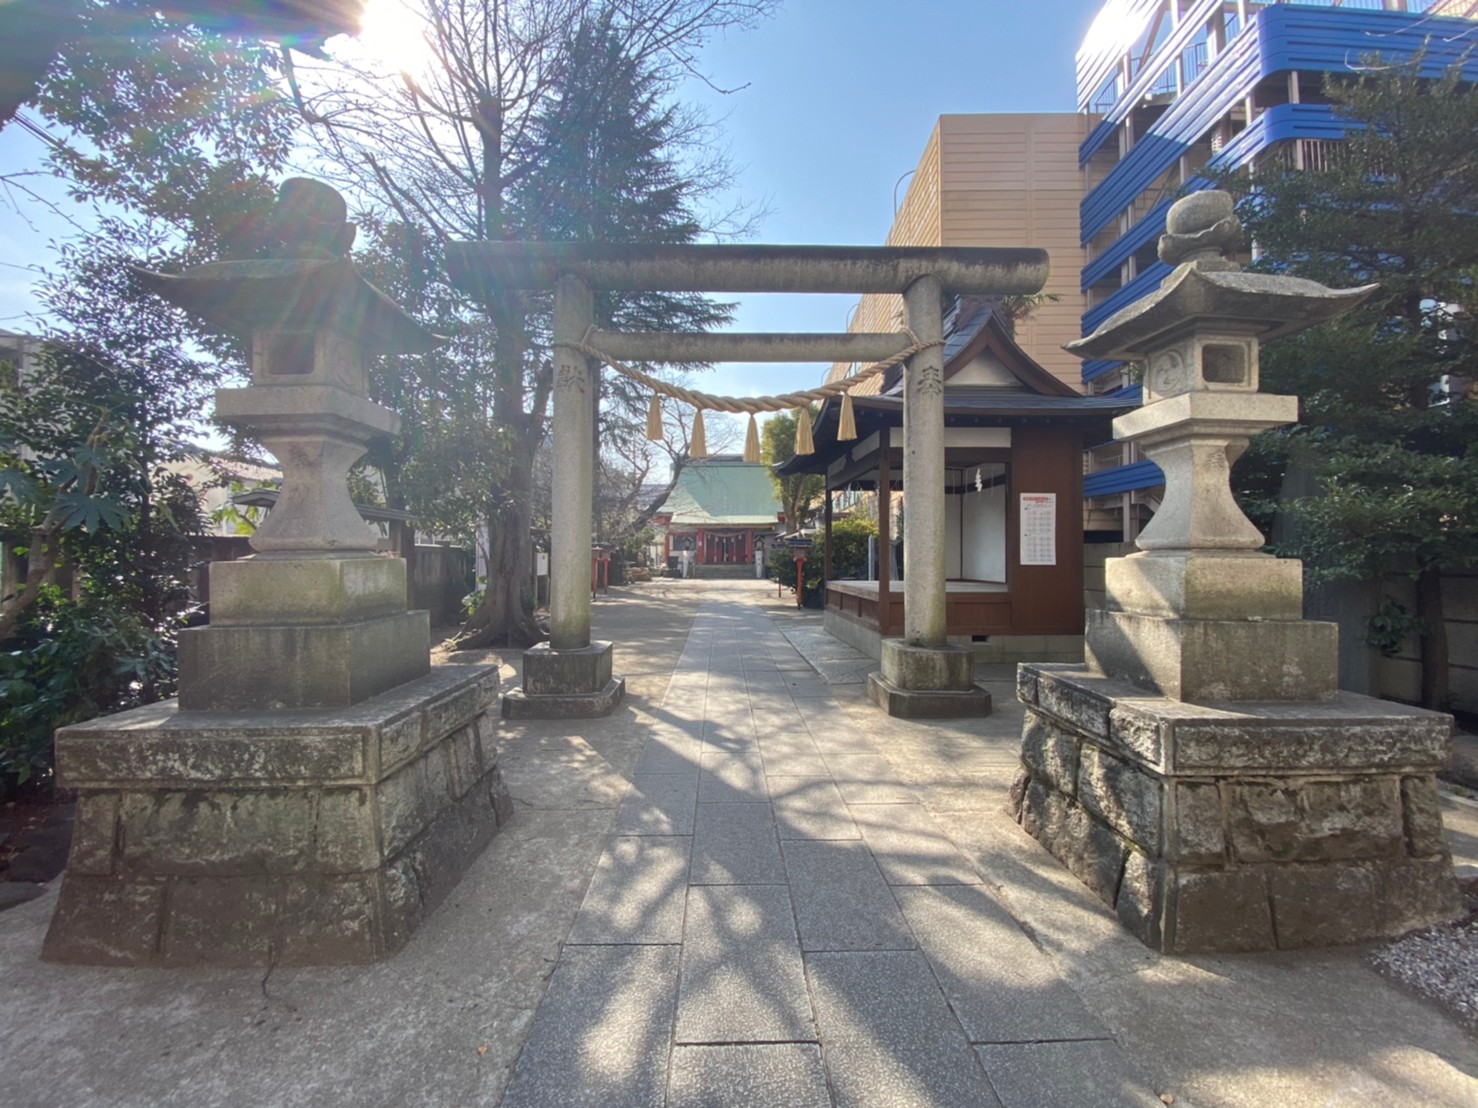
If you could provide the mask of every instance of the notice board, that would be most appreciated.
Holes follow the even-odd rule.
[[[1019,564],[1023,566],[1056,566],[1056,525],[1057,493],[1021,493],[1020,498],[1020,553]]]

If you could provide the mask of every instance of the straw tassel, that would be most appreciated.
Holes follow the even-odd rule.
[[[707,457],[706,435],[702,408],[696,408],[693,423],[692,433],[690,442],[689,453],[692,458],[703,458]]]
[[[647,415],[646,426],[646,439],[655,442],[663,441],[665,437],[662,419],[661,399],[659,394],[654,393],[651,398]]]
[[[812,429],[811,416],[808,408],[802,407],[798,411],[795,439],[795,454],[800,455],[809,455],[815,452]]]
[[[843,392],[839,420],[837,436],[837,441],[847,441],[854,440],[858,437],[856,427],[852,396],[850,392]]]
[[[750,412],[749,416],[743,456],[744,462],[753,464],[761,462],[760,441],[755,413]]]

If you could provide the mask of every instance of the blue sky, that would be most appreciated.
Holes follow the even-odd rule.
[[[780,14],[757,29],[712,44],[704,59],[715,83],[723,88],[748,83],[742,91],[722,97],[695,91],[724,121],[738,175],[735,192],[770,208],[758,240],[776,243],[881,244],[892,222],[895,187],[900,200],[908,184],[898,178],[914,169],[939,114],[1075,111],[1074,55],[1103,0],[790,0]],[[794,297],[746,298],[735,325],[740,330],[843,330],[855,297]],[[805,388],[819,378],[819,367],[720,366],[704,376],[706,389],[745,394]]]
[[[1074,57],[1101,0],[791,0],[758,30],[735,34],[709,44],[701,60],[716,86],[741,90],[720,96],[695,81],[685,92],[721,121],[737,170],[733,195],[769,209],[755,242],[879,245],[891,224],[894,198],[908,187],[898,179],[914,168],[937,117],[948,113],[1074,111]],[[30,210],[32,228],[9,207],[0,206],[0,328],[25,329],[30,302],[26,262],[44,257],[48,243],[66,231],[65,225]],[[744,330],[842,330],[855,297],[753,297],[743,300],[735,327]],[[722,366],[704,375],[704,389],[748,395],[804,387],[819,380],[821,366]],[[39,145],[13,125],[0,132],[0,173],[36,163]]]

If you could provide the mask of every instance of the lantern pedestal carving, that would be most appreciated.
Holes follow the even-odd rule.
[[[342,710],[183,711],[172,700],[72,726],[57,733],[58,781],[79,793],[74,837],[59,900],[41,955],[47,961],[100,965],[306,965],[368,963],[394,955],[512,815],[512,803],[497,766],[495,725],[499,683],[496,667],[440,666],[426,676]]]

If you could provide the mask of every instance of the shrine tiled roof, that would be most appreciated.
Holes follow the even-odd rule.
[[[670,526],[759,527],[775,525],[782,510],[769,475],[768,467],[758,463],[745,463],[740,455],[714,455],[707,458],[691,460],[684,467],[673,490],[658,511],[658,515],[672,515]]]

